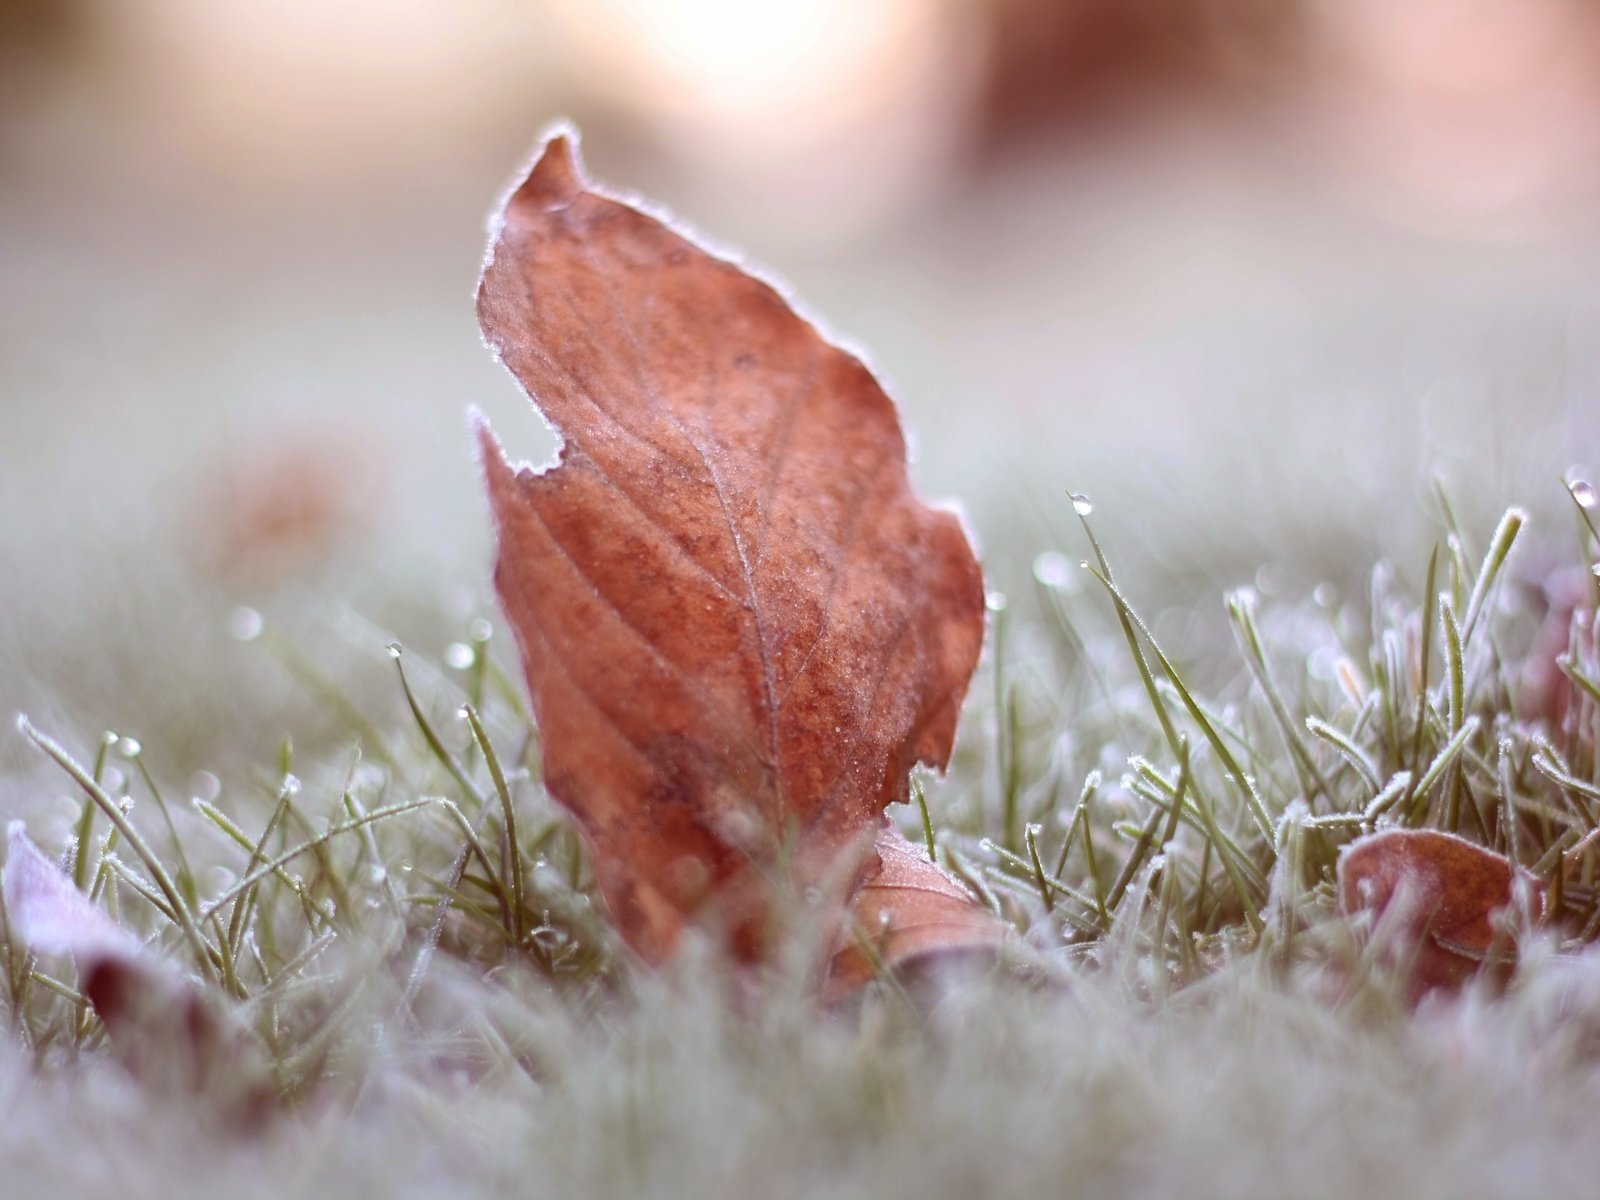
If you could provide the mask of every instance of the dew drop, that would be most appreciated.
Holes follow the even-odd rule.
[[[1334,679],[1341,656],[1338,646],[1319,646],[1311,651],[1307,659],[1307,672],[1310,677],[1320,682],[1326,682]]]
[[[1058,551],[1046,550],[1035,557],[1032,567],[1034,578],[1042,585],[1053,590],[1062,591],[1071,587],[1078,580],[1070,560]]]
[[[480,617],[473,620],[468,627],[470,639],[474,642],[480,644],[488,642],[493,634],[493,627],[488,620]]]
[[[251,642],[258,638],[264,630],[264,619],[258,610],[246,605],[233,608],[227,617],[226,626],[228,634],[238,642]]]
[[[989,591],[985,597],[985,604],[988,611],[997,613],[1004,611],[1008,603],[1005,593],[997,591]]]
[[[221,794],[221,783],[218,777],[211,772],[202,770],[195,773],[190,782],[191,793],[194,797],[209,802],[214,802]]]
[[[1574,480],[1569,482],[1569,489],[1574,499],[1581,508],[1588,509],[1594,508],[1600,495],[1592,484],[1585,480]]]
[[[1093,501],[1084,493],[1068,492],[1068,496],[1075,512],[1080,516],[1088,516],[1093,512],[1094,506]]]
[[[529,938],[544,949],[557,949],[566,941],[566,936],[563,931],[547,924],[543,924],[530,932]]]
[[[454,642],[448,645],[444,652],[444,660],[449,667],[458,670],[465,670],[473,666],[476,660],[476,653],[472,647],[464,643]]]
[[[1336,598],[1336,592],[1331,584],[1325,582],[1317,584],[1312,593],[1315,603],[1321,607],[1328,608],[1332,606]]]
[[[137,738],[125,736],[118,740],[118,752],[123,756],[130,759],[138,757],[142,752],[142,744]]]
[[[281,785],[281,791],[283,795],[291,797],[298,794],[302,787],[302,781],[292,773],[285,775]]]
[[[386,649],[391,658],[398,660],[402,654],[402,646],[397,642],[392,642],[387,644]]]
[[[470,706],[463,704],[456,710],[456,715],[459,720],[469,720],[471,713]]]

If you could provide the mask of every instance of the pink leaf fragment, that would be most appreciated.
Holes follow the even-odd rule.
[[[73,883],[27,836],[23,822],[15,821],[8,826],[8,852],[3,879],[3,893],[9,922],[20,939],[38,953],[70,955],[85,977],[105,958],[133,958],[140,949],[136,939],[87,898]]]

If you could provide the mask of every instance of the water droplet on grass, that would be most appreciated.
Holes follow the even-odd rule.
[[[239,642],[250,642],[259,637],[264,630],[264,620],[259,610],[246,606],[235,607],[229,614],[226,625],[229,635]]]
[[[1006,609],[1008,602],[1005,592],[991,591],[986,594],[985,601],[986,607],[989,611],[998,613]]]
[[[493,627],[488,620],[480,617],[473,620],[468,627],[470,637],[473,642],[481,644],[489,641],[493,634]]]
[[[465,670],[471,667],[476,662],[476,654],[473,648],[465,643],[455,642],[448,645],[444,652],[444,660],[449,667],[458,670]]]
[[[284,795],[291,797],[298,794],[302,787],[302,783],[300,779],[293,774],[286,774],[281,785],[281,790]]]
[[[1068,496],[1075,512],[1080,516],[1088,516],[1093,512],[1094,506],[1093,501],[1084,493],[1068,492]]]
[[[392,642],[387,644],[386,649],[391,658],[398,660],[401,656],[403,651],[399,642]]]
[[[1574,499],[1583,509],[1590,509],[1595,507],[1598,498],[1596,489],[1591,483],[1585,480],[1574,480],[1569,482],[1569,488]]]
[[[1036,556],[1032,568],[1035,579],[1043,586],[1059,591],[1067,590],[1080,578],[1074,573],[1071,560],[1057,551],[1047,550]]]
[[[118,743],[118,752],[126,758],[136,758],[142,753],[142,744],[138,739],[131,737],[122,737]]]

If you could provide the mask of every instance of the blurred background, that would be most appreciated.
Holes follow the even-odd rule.
[[[394,703],[386,637],[435,655],[486,614],[489,535],[463,414],[479,404],[513,451],[542,459],[550,437],[479,341],[471,301],[489,211],[553,118],[576,121],[594,177],[651,199],[784,280],[836,335],[867,351],[907,413],[922,490],[966,505],[996,588],[1070,587],[1085,546],[1063,492],[1088,492],[1113,561],[1186,655],[1203,654],[1222,588],[1253,581],[1266,595],[1360,604],[1365,573],[1384,555],[1416,584],[1440,525],[1436,476],[1480,542],[1506,502],[1527,503],[1540,530],[1570,551],[1570,504],[1560,482],[1600,462],[1600,8],[1582,0],[457,0],[0,0],[0,705],[74,738],[133,731],[181,767],[317,733],[303,682],[265,669],[238,643],[266,628],[347,689]],[[0,762],[22,763],[18,737],[4,735]]]

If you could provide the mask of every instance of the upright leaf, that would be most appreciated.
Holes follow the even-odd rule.
[[[869,848],[886,804],[905,799],[912,764],[945,766],[983,633],[980,569],[956,516],[921,504],[908,485],[904,442],[894,405],[860,360],[829,343],[771,287],[640,209],[602,194],[587,183],[568,137],[554,136],[505,205],[478,294],[483,335],[563,438],[559,462],[549,469],[511,468],[488,429],[480,428],[484,468],[498,532],[497,590],[519,645],[541,738],[548,791],[575,814],[591,845],[600,888],[624,937],[648,961],[668,955],[689,919],[715,915],[741,958],[758,958],[776,880],[812,887],[838,877],[850,884],[877,869]]]

